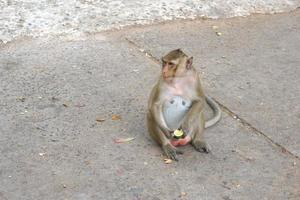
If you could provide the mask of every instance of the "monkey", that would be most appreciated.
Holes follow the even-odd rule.
[[[175,49],[162,57],[162,64],[161,75],[151,91],[148,102],[147,117],[147,125],[149,134],[161,147],[165,155],[170,159],[178,161],[178,154],[184,153],[176,147],[178,146],[182,146],[190,143],[198,152],[210,153],[210,148],[203,137],[203,133],[204,129],[212,126],[218,122],[221,118],[221,111],[219,105],[211,98],[205,95],[201,85],[199,73],[193,66],[193,57],[190,57],[184,53],[181,49]],[[206,102],[214,112],[214,116],[209,120],[205,122],[204,113],[204,108]],[[173,138],[175,129],[181,129],[184,134],[184,138],[175,139]],[[177,117],[179,116],[180,120],[172,124],[170,122]],[[176,107],[172,108],[171,112],[167,112],[170,106],[174,105],[176,102]],[[182,107],[181,111],[178,111],[178,105]]]

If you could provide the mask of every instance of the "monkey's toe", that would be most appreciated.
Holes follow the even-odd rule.
[[[194,141],[192,144],[197,151],[204,153],[209,153],[211,152],[211,148],[210,147],[206,142],[202,141]]]

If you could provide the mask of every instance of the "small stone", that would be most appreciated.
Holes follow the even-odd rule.
[[[181,198],[187,196],[187,193],[185,192],[181,192],[180,196]]]
[[[39,153],[39,156],[45,156],[46,153]]]
[[[173,162],[172,161],[171,159],[164,159],[165,164],[169,164]]]
[[[216,32],[217,37],[218,36],[221,36],[223,34],[220,32]]]

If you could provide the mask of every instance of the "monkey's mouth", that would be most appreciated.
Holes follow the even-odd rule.
[[[165,80],[170,79],[174,76],[164,75],[163,76],[163,77]]]

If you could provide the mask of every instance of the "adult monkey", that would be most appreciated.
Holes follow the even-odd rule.
[[[206,153],[210,152],[209,145],[204,141],[203,134],[204,129],[213,125],[219,121],[221,117],[221,111],[217,103],[210,98],[204,95],[200,80],[199,74],[193,66],[193,57],[188,57],[181,49],[177,49],[170,52],[162,58],[162,72],[158,81],[151,92],[148,104],[147,124],[150,135],[162,148],[167,157],[174,160],[177,160],[177,154],[182,154],[182,152],[175,147],[191,143],[197,151]],[[214,112],[214,117],[208,121],[205,121],[204,116],[204,110],[205,100]],[[181,138],[174,139],[174,131],[180,130],[185,135]]]

